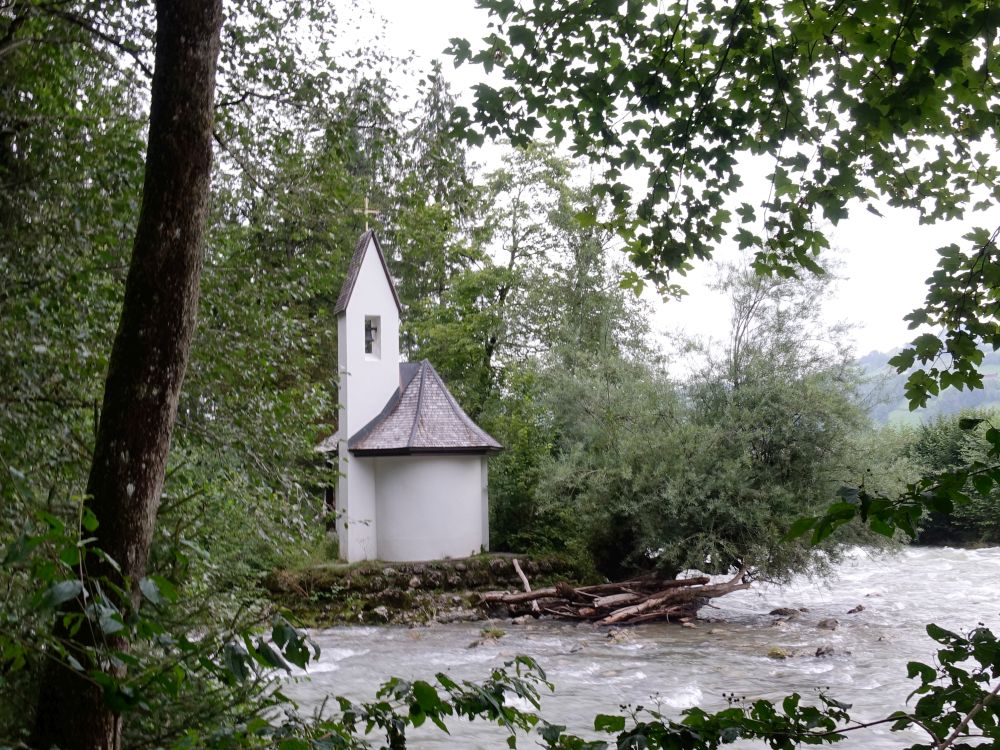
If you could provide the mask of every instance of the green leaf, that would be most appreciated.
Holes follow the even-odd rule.
[[[860,489],[855,486],[845,485],[838,488],[837,495],[842,498],[845,503],[855,504],[859,501]]]
[[[959,428],[963,430],[973,430],[987,420],[980,418],[963,417],[958,420]]]
[[[989,494],[994,484],[994,480],[992,476],[988,474],[981,474],[973,477],[972,482],[976,492],[985,497]]]
[[[550,746],[554,746],[559,747],[555,743],[559,742],[560,738],[567,727],[564,725],[550,724],[546,723],[540,731],[541,738]]]
[[[255,646],[255,654],[260,662],[266,666],[281,669],[287,672],[291,673],[291,667],[281,655],[266,641],[259,638]]]
[[[756,219],[756,213],[754,207],[750,204],[743,202],[737,210],[737,214],[738,214],[742,223],[753,223]]]
[[[54,584],[47,589],[42,596],[38,605],[41,609],[53,609],[64,603],[81,595],[84,589],[82,581],[78,580],[63,580]]]
[[[595,731],[602,731],[610,733],[620,733],[624,731],[626,723],[624,716],[599,714],[595,717],[594,726]]]
[[[231,642],[223,646],[223,665],[236,681],[242,683],[249,679],[250,671],[247,661],[247,654],[241,647]]]
[[[925,499],[925,503],[929,509],[945,515],[950,514],[954,509],[954,501],[949,497],[942,494],[933,494]]]
[[[836,502],[827,507],[825,518],[831,520],[849,520],[854,518],[858,511],[859,507],[856,502]],[[853,499],[856,499],[856,494]]]
[[[597,217],[596,212],[592,209],[586,208],[573,215],[575,219],[581,228],[589,228],[595,226],[597,222]]]
[[[907,662],[907,677],[911,679],[915,677],[919,676],[923,683],[933,683],[937,678],[937,673],[934,668],[922,663],[914,661]]]
[[[846,711],[852,708],[853,704],[846,703],[829,697],[824,695],[822,697],[823,703],[829,706]]]
[[[151,577],[145,577],[140,580],[139,585],[140,590],[143,596],[155,606],[159,606],[164,601],[157,583]]]
[[[126,627],[120,613],[114,608],[110,606],[104,605],[99,607],[98,623],[101,630],[104,634],[109,635],[119,632]]]
[[[162,600],[165,600],[170,603],[175,603],[177,600],[177,591],[173,583],[161,575],[154,574],[148,577],[155,585]]]
[[[729,744],[735,742],[742,736],[742,730],[738,727],[725,727],[720,734],[720,741],[725,744]]]
[[[940,643],[950,643],[961,639],[959,635],[951,631],[945,629],[933,623],[926,626],[926,632],[932,639]]]
[[[535,35],[533,31],[526,26],[518,25],[513,25],[508,28],[508,32],[511,45],[519,45],[526,48],[530,48],[534,45]]]
[[[59,551],[59,559],[67,566],[71,568],[77,567],[80,561],[80,557],[81,551],[76,545],[66,545]]]
[[[89,507],[84,507],[81,519],[82,527],[89,532],[95,532],[99,525],[97,517]]]
[[[440,709],[441,705],[441,701],[435,689],[428,682],[417,680],[412,685],[413,695],[422,711],[429,714],[436,714]]]
[[[881,518],[872,515],[869,519],[869,526],[871,530],[879,534],[888,538],[892,538],[895,534],[895,527]]]
[[[787,542],[798,538],[802,536],[810,530],[814,528],[818,519],[815,517],[805,517],[795,520],[784,537]]]
[[[454,691],[458,689],[459,685],[445,673],[437,673],[435,677],[439,683],[448,691]]]

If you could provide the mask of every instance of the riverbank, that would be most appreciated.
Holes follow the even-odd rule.
[[[277,605],[290,611],[298,622],[308,627],[328,627],[341,624],[412,624],[468,622],[487,619],[493,614],[479,604],[479,593],[496,590],[522,590],[523,584],[512,562],[516,560],[534,588],[552,585],[559,581],[581,584],[580,572],[561,558],[553,556],[535,558],[502,553],[488,553],[467,558],[413,563],[391,563],[372,561],[351,564],[329,563],[293,570],[277,570],[263,582],[268,596]]]

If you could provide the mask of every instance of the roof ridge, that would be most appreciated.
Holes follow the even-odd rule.
[[[420,373],[420,380],[418,384],[417,401],[414,413],[414,418],[409,437],[408,444],[412,447],[415,439],[420,418],[424,388],[426,371],[429,364],[428,360],[424,359],[419,363]]]

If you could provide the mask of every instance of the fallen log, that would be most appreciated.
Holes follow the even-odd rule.
[[[625,593],[613,594],[597,598],[592,601],[592,606],[596,608],[604,608],[615,607],[626,604],[630,604],[634,602],[642,599],[642,595],[633,592]]]
[[[611,583],[580,587],[573,587],[565,582],[559,582],[556,586],[519,592],[497,591],[484,592],[480,596],[480,602],[485,603],[519,604],[550,598],[574,599],[578,601],[586,601],[590,599],[592,604],[600,599],[600,594],[606,593],[610,595],[626,594],[639,596],[648,595],[654,588],[658,591],[663,589],[680,588],[707,584],[710,579],[705,577],[672,580],[649,577],[650,578],[632,580],[620,583]]]
[[[646,577],[618,583],[609,583],[576,588],[575,591],[588,595],[627,593],[646,594],[659,592],[664,590],[682,588],[708,584],[711,579],[706,576],[678,579],[670,579],[655,575],[651,575]]]
[[[549,587],[542,589],[536,589],[528,592],[518,593],[513,593],[505,591],[491,591],[480,594],[479,599],[483,603],[522,604],[542,599],[559,597],[556,587]]]
[[[685,620],[695,617],[698,610],[709,600],[751,586],[753,576],[745,566],[730,580],[712,584],[709,577],[703,576],[681,579],[667,579],[654,575],[617,583],[600,584],[592,586],[574,587],[565,582],[559,582],[554,586],[533,590],[515,560],[515,568],[525,588],[524,592],[488,592],[481,595],[481,603],[487,605],[504,605],[512,615],[525,614],[524,607],[530,604],[530,612],[536,616],[541,613],[564,619],[588,621],[603,625],[640,623],[658,620]]]
[[[634,617],[629,620],[627,624],[632,625],[658,621],[670,622],[675,621],[685,623],[691,619],[689,611],[681,607],[676,607],[665,610],[659,610]]]
[[[687,611],[686,605],[694,604],[699,599],[704,600],[749,587],[750,583],[743,580],[747,573],[746,569],[741,569],[734,578],[725,583],[681,589],[672,587],[647,597],[640,603],[618,609],[597,622],[601,625],[609,625],[633,621],[636,617],[655,609],[667,620],[671,614],[675,615],[680,611]],[[709,578],[699,579],[707,585]]]

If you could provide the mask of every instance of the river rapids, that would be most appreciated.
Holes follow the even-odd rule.
[[[535,657],[555,687],[554,693],[543,692],[541,715],[550,722],[566,725],[570,732],[593,739],[610,739],[593,731],[593,718],[600,713],[618,713],[620,705],[654,707],[675,718],[690,705],[713,711],[727,706],[724,694],[776,700],[794,691],[813,701],[819,689],[852,705],[852,718],[862,721],[876,720],[904,707],[916,682],[906,679],[906,662],[914,660],[932,663],[936,644],[925,635],[928,622],[964,632],[981,623],[1000,632],[1000,549],[907,548],[897,554],[875,556],[853,549],[825,579],[796,578],[786,586],[764,584],[714,600],[695,629],[653,623],[626,629],[610,637],[607,628],[546,621],[517,625],[504,621],[420,627],[339,627],[310,633],[322,650],[321,660],[290,679],[283,689],[306,712],[315,711],[327,697],[342,695],[357,701],[372,700],[377,685],[389,676],[432,681],[436,672],[445,672],[454,679],[480,679],[518,653]],[[449,736],[430,726],[412,732],[409,748],[506,748],[506,731],[479,721],[471,723],[453,717],[448,723]],[[927,737],[917,732],[894,733],[883,727],[855,732],[837,748],[885,750],[902,748]],[[486,624],[504,630],[505,636],[471,647]],[[803,610],[788,620],[768,613],[778,608]],[[537,737],[521,736],[517,747],[536,747]],[[838,622],[833,630],[818,627],[820,622],[832,618]],[[822,647],[829,655],[815,656]],[[773,658],[780,651],[789,657]]]

